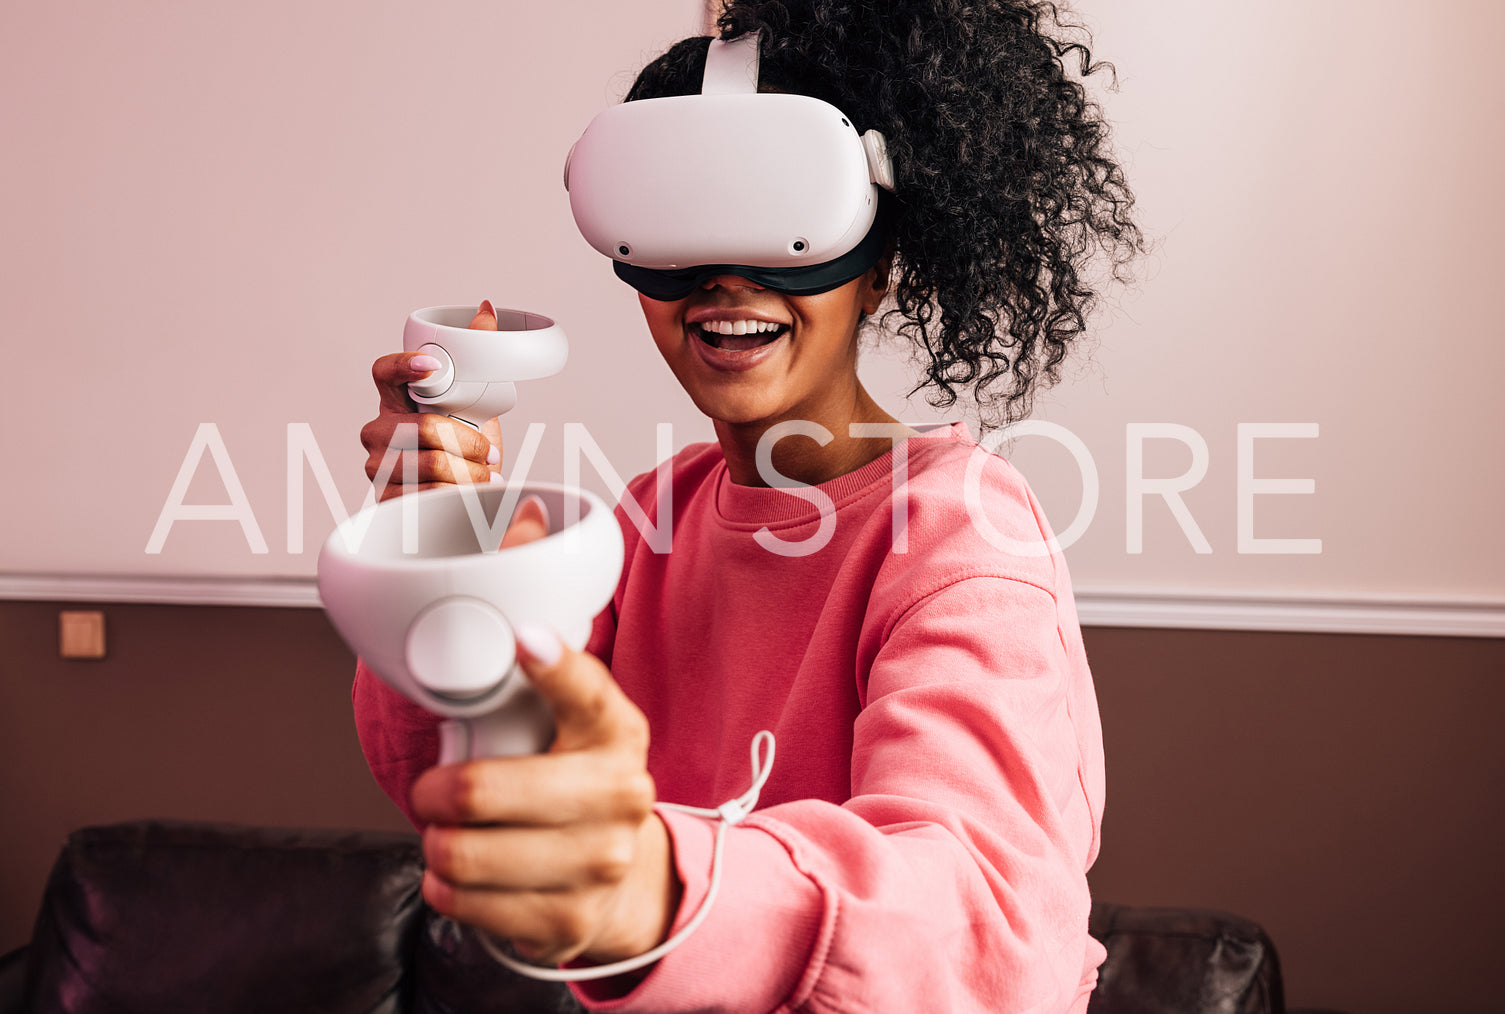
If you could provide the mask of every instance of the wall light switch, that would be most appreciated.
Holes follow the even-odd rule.
[[[106,648],[104,614],[100,611],[60,611],[60,655],[66,659],[99,659],[105,657]]]

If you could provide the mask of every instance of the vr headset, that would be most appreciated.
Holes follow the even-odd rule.
[[[575,222],[589,244],[612,259],[618,277],[657,301],[682,299],[715,275],[734,274],[791,295],[810,295],[831,290],[862,275],[881,255],[885,239],[878,192],[895,188],[883,134],[871,129],[860,136],[847,117],[829,103],[809,96],[758,92],[759,33],[750,33],[730,42],[710,42],[701,94],[623,102],[596,116],[569,154],[563,175]]]

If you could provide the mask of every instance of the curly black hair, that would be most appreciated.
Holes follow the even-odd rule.
[[[926,373],[913,391],[932,386],[931,404],[950,407],[969,386],[983,426],[1027,416],[1037,390],[1054,383],[1071,344],[1083,334],[1098,295],[1086,276],[1095,259],[1103,258],[1114,279],[1127,280],[1126,268],[1147,246],[1133,215],[1134,197],[1110,147],[1108,124],[1064,62],[1075,53],[1082,78],[1112,65],[1093,61],[1084,31],[1064,21],[1058,3],[1008,0],[733,0],[723,7],[716,26],[724,40],[761,30],[760,87],[818,97],[842,110],[862,132],[872,127],[884,133],[897,177],[890,218],[896,250],[895,304],[882,318],[902,317],[896,331],[912,342]],[[679,42],[641,71],[625,100],[698,93],[710,38],[696,36]]]

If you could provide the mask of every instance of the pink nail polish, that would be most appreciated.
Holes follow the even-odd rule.
[[[488,465],[495,465],[500,463],[501,459],[501,451],[494,445],[490,447],[486,461]]]
[[[433,371],[441,368],[442,364],[436,357],[425,354],[412,357],[409,361],[410,368],[416,371]]]
[[[559,661],[563,653],[563,646],[556,633],[546,627],[534,623],[520,622],[513,629],[517,641],[527,654],[548,667]]]

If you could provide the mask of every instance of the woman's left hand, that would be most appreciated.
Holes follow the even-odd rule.
[[[642,954],[665,939],[683,891],[674,868],[667,831],[652,809],[656,795],[646,765],[649,738],[646,717],[621,691],[604,665],[592,655],[570,649],[546,632],[520,631],[535,651],[520,644],[519,659],[529,677],[553,708],[557,732],[549,752],[533,756],[484,759],[430,769],[414,783],[411,799],[416,817],[428,823],[422,839],[428,868],[423,881],[423,897],[436,911],[510,941],[524,959],[545,965],[579,960],[598,964]]]

